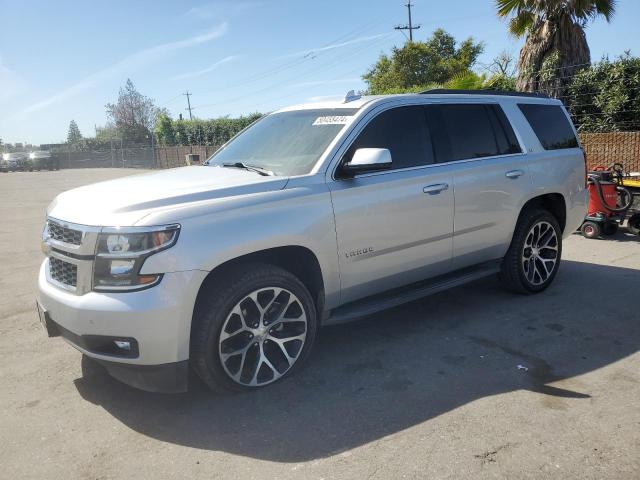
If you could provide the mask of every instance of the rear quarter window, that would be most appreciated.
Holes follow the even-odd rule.
[[[575,148],[579,146],[576,136],[567,116],[563,110],[559,105],[527,104],[517,104],[532,128],[545,150],[553,150]]]

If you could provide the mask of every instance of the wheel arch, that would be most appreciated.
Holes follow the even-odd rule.
[[[200,286],[194,308],[194,316],[204,294],[212,288],[215,288],[215,284],[236,268],[247,264],[256,263],[275,265],[288,271],[298,278],[310,292],[314,300],[319,320],[324,309],[325,295],[325,289],[322,271],[318,258],[309,248],[297,245],[289,245],[261,250],[239,256],[222,263],[209,272]]]
[[[565,230],[567,219],[567,210],[565,198],[561,193],[546,193],[532,198],[525,202],[520,211],[518,222],[520,219],[524,212],[532,208],[541,208],[550,212],[555,217],[559,224],[563,233]]]

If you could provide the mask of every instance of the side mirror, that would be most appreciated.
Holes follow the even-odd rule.
[[[353,176],[359,173],[378,171],[391,168],[392,162],[391,152],[387,149],[381,148],[360,148],[355,151],[352,158],[349,162],[342,164],[341,171],[348,176]]]

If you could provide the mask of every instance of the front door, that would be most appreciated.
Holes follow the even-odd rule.
[[[423,106],[404,106],[387,110],[379,114],[364,128],[345,155],[344,161],[349,160],[357,148],[388,148],[392,157],[392,168],[386,171],[362,174],[352,178],[341,178],[338,170],[336,179],[329,182],[335,217],[342,292],[341,302],[348,302],[449,271],[452,254],[453,212],[453,179],[448,165],[434,165],[434,152]]]

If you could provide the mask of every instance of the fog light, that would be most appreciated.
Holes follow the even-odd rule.
[[[122,350],[125,350],[130,351],[131,349],[131,345],[129,341],[121,341],[115,340],[114,342],[117,347]]]

